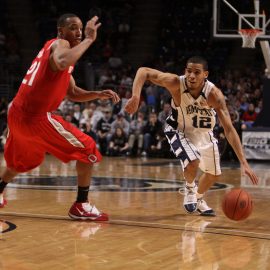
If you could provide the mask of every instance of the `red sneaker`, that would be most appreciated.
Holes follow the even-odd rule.
[[[3,198],[3,194],[0,194],[0,208],[2,208],[7,204],[7,200],[6,200]]]
[[[91,206],[89,203],[89,202],[80,203],[74,202],[69,211],[68,215],[73,219],[82,220],[101,221],[108,221],[109,219],[108,215],[99,211],[95,206]]]

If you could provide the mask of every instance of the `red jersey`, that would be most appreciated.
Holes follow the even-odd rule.
[[[58,71],[56,72],[52,70],[49,63],[49,59],[51,50],[51,46],[56,39],[53,39],[46,42],[44,46],[33,61],[24,78],[21,84],[18,92],[16,96],[13,101],[16,106],[20,107],[21,111],[28,113],[35,114],[44,114],[56,110],[66,95],[70,80],[71,74],[73,70],[73,65],[63,71]]]

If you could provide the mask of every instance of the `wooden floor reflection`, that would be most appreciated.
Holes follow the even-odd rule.
[[[231,162],[222,165],[223,177],[205,196],[207,201],[217,212],[217,217],[201,217],[197,215],[187,215],[182,208],[182,196],[177,192],[183,183],[178,160],[140,158],[136,159],[114,158],[104,158],[102,162],[94,167],[94,178],[90,197],[97,207],[110,214],[110,223],[79,222],[70,220],[67,215],[68,210],[76,195],[76,178],[74,172],[74,163],[63,164],[48,155],[42,166],[26,174],[22,174],[6,190],[8,206],[0,210],[0,248],[0,269],[8,270],[25,269],[93,269],[97,270],[102,269],[193,269],[197,270],[244,269],[269,269],[270,261],[270,236],[269,215],[270,175],[269,164],[261,162],[251,164],[260,178],[259,187],[253,187],[245,177],[241,177],[238,164]],[[221,209],[222,196],[232,188],[240,186],[250,192],[254,201],[254,211],[247,220],[240,222],[231,221],[224,216]],[[0,165],[1,171],[5,163],[1,154]]]

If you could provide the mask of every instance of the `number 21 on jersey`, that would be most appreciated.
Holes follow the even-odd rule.
[[[40,66],[40,62],[37,60],[40,59],[42,57],[44,50],[45,49],[42,49],[37,56],[35,61],[32,64],[28,70],[25,77],[24,78],[22,82],[24,84],[29,85],[27,86],[32,86],[34,80]]]

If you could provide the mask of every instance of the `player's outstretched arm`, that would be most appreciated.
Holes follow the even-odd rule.
[[[112,99],[113,103],[118,103],[120,100],[119,96],[114,91],[109,89],[105,90],[97,91],[87,91],[77,86],[76,86],[74,78],[71,76],[70,84],[67,92],[67,96],[71,101],[78,102],[84,102],[93,100],[98,99],[103,99],[101,100],[108,99]]]
[[[134,114],[138,109],[141,94],[142,88],[145,82],[148,81],[156,85],[161,86],[165,88],[171,93],[173,97],[181,94],[177,91],[179,88],[179,78],[177,75],[169,73],[165,73],[157,70],[145,67],[140,67],[137,71],[133,84],[132,91],[132,97],[128,100],[126,105],[125,107],[125,111],[130,114]]]
[[[242,147],[240,139],[231,121],[230,115],[227,108],[224,96],[220,90],[216,88],[214,88],[211,92],[209,96],[208,103],[211,106],[216,110],[219,120],[224,129],[225,135],[228,141],[234,150],[241,164],[241,169],[244,174],[248,175],[254,185],[258,183],[258,178],[252,170],[249,165],[245,157]]]

